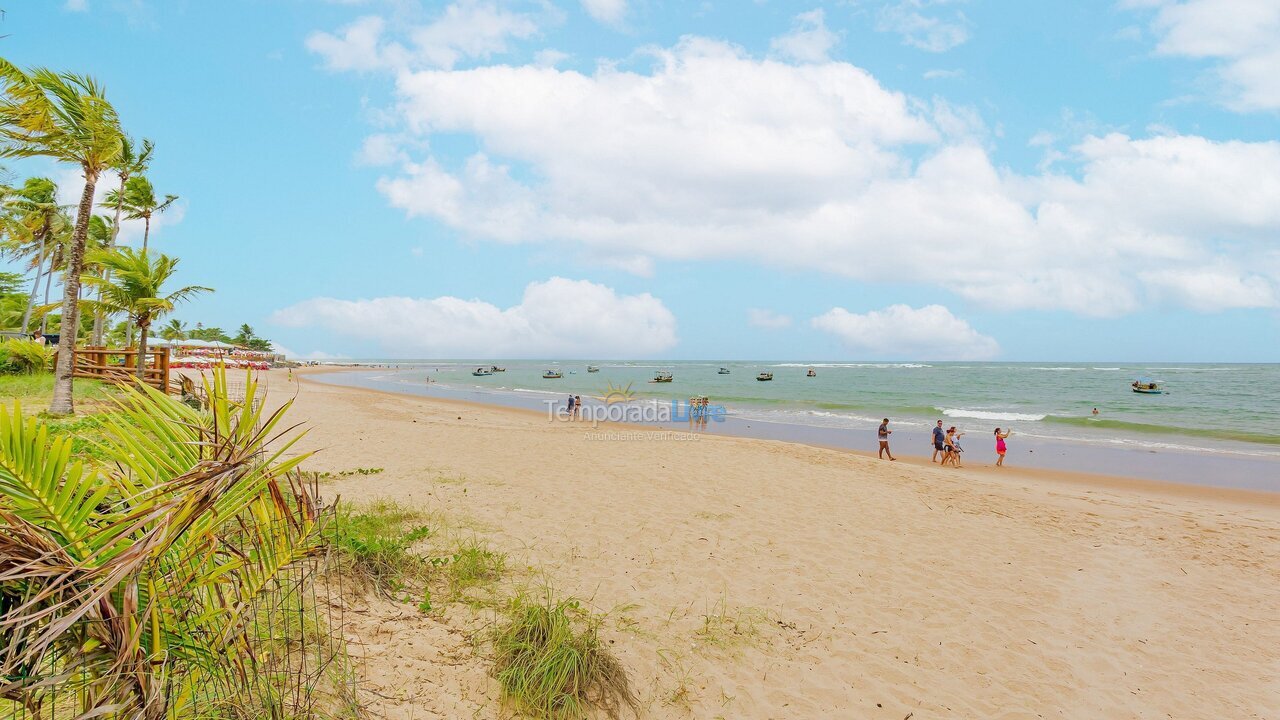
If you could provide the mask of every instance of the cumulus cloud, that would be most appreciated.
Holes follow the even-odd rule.
[[[752,308],[748,310],[748,322],[753,326],[766,329],[782,329],[792,326],[792,319],[789,315],[782,314],[766,309]]]
[[[397,137],[424,147],[438,134],[472,136],[479,150],[458,161],[410,151],[377,184],[390,203],[410,215],[435,219],[475,239],[512,243],[540,242],[574,245],[588,261],[650,275],[657,260],[745,259],[768,266],[818,270],[854,279],[936,286],[987,306],[1066,310],[1094,316],[1118,316],[1157,303],[1206,310],[1280,303],[1280,252],[1274,244],[1280,224],[1280,142],[1221,142],[1163,131],[1151,136],[1089,135],[1072,147],[1062,148],[1038,174],[1018,174],[991,161],[981,117],[971,109],[915,99],[885,88],[863,69],[838,61],[796,63],[752,56],[733,44],[688,36],[671,48],[649,48],[652,67],[627,71],[605,62],[589,73],[532,64],[408,71],[396,74]]]
[[[791,31],[772,40],[770,46],[773,54],[800,62],[816,63],[828,60],[828,52],[839,42],[839,36],[826,27],[824,11],[820,8],[795,16]]]
[[[621,295],[605,285],[556,277],[527,285],[520,304],[504,309],[479,299],[390,297],[356,300],[346,300],[324,297],[310,299],[275,312],[272,321],[290,327],[319,327],[344,336],[376,344],[382,352],[401,357],[638,357],[660,354],[676,345],[676,319],[661,301],[649,294]]]
[[[509,52],[511,41],[532,37],[539,32],[538,18],[533,14],[513,11],[488,0],[460,0],[450,4],[432,21],[427,24],[396,26],[403,39],[388,38],[388,22],[380,16],[363,16],[335,33],[315,32],[306,39],[306,47],[324,59],[327,67],[334,70],[404,69],[418,67],[451,68],[464,59],[485,58]]]
[[[84,12],[88,10],[88,0],[66,0],[64,4],[64,9],[70,12]]]
[[[621,26],[628,10],[627,0],[581,0],[581,5],[590,16],[601,23],[612,26]]]
[[[894,32],[901,36],[905,44],[930,52],[944,52],[962,44],[969,39],[968,22],[962,12],[956,11],[943,16],[937,6],[952,4],[954,0],[900,0],[881,7],[876,28],[883,32]]]
[[[1218,62],[1214,72],[1222,95],[1219,99],[1229,107],[1241,111],[1280,110],[1280,4],[1274,0],[1129,0],[1128,6],[1156,9],[1151,29],[1158,38],[1157,52],[1164,55],[1213,60]]]
[[[157,248],[157,241],[164,241],[166,230],[181,223],[185,217],[187,203],[185,199],[179,199],[167,211],[152,215],[150,226],[149,248],[152,252],[163,251],[163,247]],[[58,186],[58,203],[71,207],[73,214],[78,206],[84,187],[84,177],[79,171],[70,169],[59,169],[52,178]],[[141,248],[145,230],[145,221],[121,218],[117,244]],[[106,172],[95,185],[94,204],[95,212],[112,216],[112,211],[102,207],[106,194],[119,188],[118,176]],[[169,188],[158,187],[156,192],[161,193]]]
[[[999,354],[999,346],[995,340],[974,330],[968,322],[953,315],[947,308],[940,305],[928,305],[917,309],[900,304],[858,315],[838,306],[811,320],[811,326],[839,338],[848,349],[861,357],[872,358],[946,360],[982,360],[994,358]]]

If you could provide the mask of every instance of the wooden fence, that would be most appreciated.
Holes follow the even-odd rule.
[[[89,346],[76,349],[74,361],[74,376],[78,378],[91,378],[118,382],[135,380],[137,376],[137,362],[138,350],[134,348],[123,349]],[[171,392],[170,381],[170,361],[169,348],[165,347],[147,349],[144,369],[142,378],[145,383],[165,392]]]

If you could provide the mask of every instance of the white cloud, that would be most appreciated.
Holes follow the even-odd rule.
[[[419,25],[398,23],[393,27],[403,36],[402,40],[388,39],[388,23],[381,16],[367,16],[358,19],[335,34],[324,32],[313,33],[306,40],[306,47],[323,58],[331,70],[403,69],[420,67],[451,68],[464,59],[487,58],[508,52],[511,40],[528,39],[539,32],[538,18],[531,14],[511,11],[490,0],[459,0],[450,4],[431,22]]]
[[[901,36],[905,44],[930,52],[944,52],[964,43],[969,39],[968,22],[962,13],[957,10],[946,19],[930,11],[932,7],[951,4],[953,0],[899,0],[881,8],[876,28],[883,32],[894,32]]]
[[[604,24],[616,27],[621,26],[628,10],[627,0],[581,0],[582,7],[591,17]]]
[[[754,57],[727,43],[688,36],[671,49],[649,49],[655,64],[647,71],[624,71],[605,63],[589,74],[549,67],[496,65],[463,70],[423,70],[397,74],[397,112],[405,142],[425,143],[438,133],[471,136],[481,150],[456,163],[415,152],[377,184],[392,205],[413,216],[434,218],[477,240],[571,244],[589,261],[650,275],[656,260],[745,259],[771,267],[812,269],[864,281],[936,286],[987,306],[1065,310],[1095,316],[1116,316],[1156,302],[1204,310],[1280,303],[1280,253],[1273,243],[1280,226],[1280,142],[1220,142],[1163,132],[1152,137],[1094,136],[1054,154],[1053,170],[1027,176],[996,166],[984,148],[986,132],[978,113],[937,100],[925,103],[885,89],[866,71],[838,61],[797,64]]]
[[[766,309],[752,308],[748,310],[748,322],[753,326],[768,329],[783,329],[792,326],[792,319],[789,315],[782,314]]]
[[[1223,94],[1218,99],[1231,108],[1242,111],[1280,110],[1280,2],[1273,0],[1129,0],[1128,7],[1156,8],[1151,30],[1159,39],[1156,51],[1160,54],[1218,61],[1214,86]]]
[[[820,8],[797,15],[794,19],[791,32],[773,39],[770,44],[771,51],[779,56],[801,62],[816,63],[826,61],[830,50],[839,42],[839,36],[826,27],[824,19],[824,11]]]
[[[88,4],[88,0],[67,0],[64,4],[64,10],[71,12],[85,12],[89,9]]]
[[[900,304],[858,315],[838,306],[810,321],[813,327],[838,337],[849,350],[869,358],[949,360],[981,360],[995,358],[999,353],[998,343],[991,337],[978,333],[967,322],[953,315],[947,308],[940,305],[929,305],[916,309]]]
[[[355,157],[357,164],[368,166],[384,166],[407,160],[407,156],[401,151],[400,144],[397,139],[389,135],[380,133],[367,136]]]
[[[484,301],[449,297],[427,298],[387,297],[352,301],[324,297],[307,300],[273,313],[272,322],[291,327],[319,327],[378,346],[369,353],[404,357],[640,357],[663,353],[676,345],[676,319],[661,301],[648,294],[620,295],[604,285],[555,277],[528,285],[519,305],[504,309]]]
[[[923,74],[923,78],[931,80],[936,79],[952,79],[964,76],[964,71],[961,69],[933,69],[927,71]]]

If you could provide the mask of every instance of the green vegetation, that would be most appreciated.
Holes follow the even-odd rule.
[[[9,374],[25,374],[29,375],[51,370],[53,351],[47,346],[32,340],[20,340],[14,339],[0,343],[0,373]]]
[[[307,456],[284,457],[294,441],[276,437],[288,404],[269,416],[256,407],[257,385],[247,377],[243,404],[228,401],[224,373],[216,373],[206,390],[211,400],[209,412],[196,411],[146,386],[121,388],[117,411],[96,420],[107,462],[88,464],[72,460],[72,442],[39,419],[24,417],[18,406],[0,411],[0,600],[7,626],[0,672],[7,684],[0,710],[23,710],[38,718],[42,707],[74,703],[71,714],[84,717],[131,718],[192,717],[231,697],[239,708],[264,707],[253,716],[292,717],[295,699],[314,695],[312,684],[324,682],[332,662],[316,667],[317,656],[291,652],[282,659],[263,649],[260,629],[265,621],[273,638],[305,626],[278,625],[280,613],[299,607],[289,594],[307,586],[299,564],[320,551],[323,514],[311,492],[292,471]]]
[[[758,640],[760,633],[760,626],[768,620],[767,614],[759,609],[729,606],[726,597],[722,597],[702,616],[703,624],[696,632],[697,642],[700,647],[730,650],[742,645],[750,645]]]
[[[44,407],[52,397],[54,382],[53,374],[47,372],[28,374],[0,374],[0,408],[16,401],[28,408]],[[75,387],[75,396],[78,401],[88,401],[99,403],[110,397],[113,392],[111,387],[96,380],[81,380]]]
[[[493,643],[496,657],[496,675],[506,699],[520,711],[535,717],[556,720],[583,718],[591,707],[599,708],[612,718],[618,718],[624,706],[636,712],[638,705],[624,668],[602,644],[599,635],[601,618],[583,609],[578,601],[572,599],[556,600],[548,593],[539,601],[524,595],[515,596],[507,609],[504,623],[496,632]]]
[[[430,565],[423,555],[410,552],[413,547],[431,535],[431,529],[423,522],[425,518],[418,512],[390,501],[380,501],[361,508],[339,507],[336,520],[325,533],[325,541],[335,552],[343,582],[351,584],[355,590],[373,589],[383,595],[403,589],[410,583],[423,584],[428,580]]]

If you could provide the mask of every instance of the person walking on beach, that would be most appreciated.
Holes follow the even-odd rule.
[[[945,458],[944,448],[945,446],[945,434],[943,428],[943,420],[938,420],[936,425],[932,431],[932,439],[934,450],[932,455],[931,462],[937,462],[939,453],[944,453],[943,457]]]
[[[890,462],[897,460],[892,455],[889,446],[889,435],[893,432],[888,429],[889,419],[884,417],[882,424],[878,427],[879,451],[878,457],[882,460],[887,453]]]
[[[580,394],[573,397],[575,401],[574,408],[574,414],[576,419],[581,419],[581,413],[583,402]]]
[[[1002,467],[1007,450],[1007,446],[1005,441],[1012,433],[1011,429],[1002,433],[1000,428],[997,427],[994,432],[995,436],[996,450],[998,457],[996,464],[997,467]]]
[[[575,414],[575,396],[571,395],[568,398],[567,411],[568,419],[573,421]]]
[[[961,467],[960,462],[960,456],[963,450],[959,442],[959,438],[966,433],[959,431],[957,427],[952,426],[949,433],[952,452],[952,465],[957,468]]]

